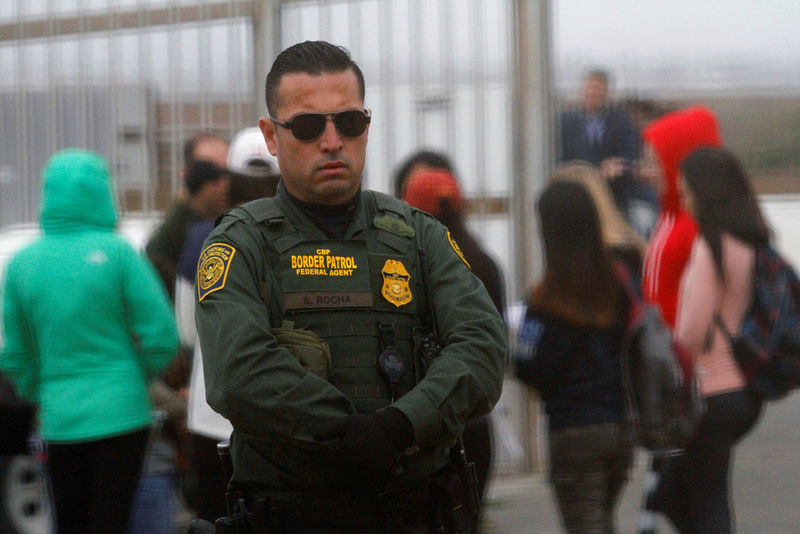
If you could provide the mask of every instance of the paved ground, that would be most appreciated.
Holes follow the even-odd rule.
[[[554,534],[563,532],[560,525],[556,509],[544,474],[537,473],[528,475],[504,476],[494,480],[489,492],[489,498],[485,511],[483,534],[516,534],[521,533]],[[618,518],[618,527],[621,533],[635,533],[638,518],[638,509],[641,492],[641,486],[645,471],[645,455],[640,454],[630,483],[626,489],[620,506]],[[672,532],[666,528],[663,532]]]
[[[733,485],[738,534],[800,534],[800,394],[796,393],[786,400],[769,404],[756,428],[737,449]],[[549,489],[543,474],[499,477],[493,480],[485,513],[484,534],[554,534],[562,532]],[[635,534],[638,523],[643,480],[648,459],[641,451],[637,456],[631,480],[624,493],[618,512],[618,529],[623,534]],[[675,531],[667,524],[659,522],[660,534],[670,534]]]
[[[786,400],[766,405],[761,419],[754,430],[737,449],[733,485],[738,534],[800,534],[800,392],[795,392]],[[505,475],[492,480],[485,512],[483,534],[556,534],[562,532],[551,494],[543,473],[520,475]],[[637,529],[643,484],[648,458],[640,451],[618,509],[618,528],[621,534],[634,534]],[[177,517],[176,534],[183,534],[190,515],[182,508]],[[659,534],[672,534],[674,530],[662,521],[659,525]]]
[[[800,534],[800,393],[795,393],[785,401],[769,404],[756,428],[737,449],[734,476],[734,496],[738,534]],[[485,512],[483,534],[560,534],[562,530],[544,473],[497,476],[491,483]],[[648,461],[647,455],[640,451],[637,455],[629,483],[624,492],[618,511],[618,529],[621,534],[635,534],[638,524],[643,482]],[[659,524],[659,534],[673,534],[674,530],[662,520]],[[178,532],[185,532],[185,527]]]

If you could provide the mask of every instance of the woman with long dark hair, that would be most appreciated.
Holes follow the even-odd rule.
[[[629,305],[627,293],[618,278],[612,253],[604,243],[598,211],[585,185],[571,181],[554,181],[546,187],[537,204],[546,260],[544,277],[530,292],[524,321],[520,329],[514,355],[518,377],[536,389],[543,400],[548,417],[550,468],[549,477],[566,531],[573,533],[584,532],[614,533],[614,512],[631,464],[633,449],[631,436],[624,421],[624,405],[621,374],[621,351]]]
[[[729,332],[737,332],[752,299],[755,247],[769,243],[769,231],[745,172],[732,154],[723,149],[707,147],[694,151],[682,164],[685,203],[699,225],[699,236],[694,243],[690,260],[682,278],[677,315],[676,337],[694,356],[707,406],[707,411],[684,454],[672,460],[666,467],[658,493],[663,511],[681,533],[723,534],[732,532],[734,520],[730,500],[729,482],[734,445],[755,425],[761,410],[761,402],[748,388],[732,353],[730,344],[719,324],[720,320]]]

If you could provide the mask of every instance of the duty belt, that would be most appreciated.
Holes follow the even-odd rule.
[[[270,521],[282,522],[284,527],[290,527],[294,526],[297,531],[316,528],[343,528],[360,529],[381,528],[383,524],[382,504],[377,498],[357,497],[323,494],[306,494],[291,502],[272,501],[268,506]],[[280,528],[275,531],[281,532]]]
[[[247,501],[246,508],[265,525],[267,534],[345,533],[350,534],[383,534],[395,532],[410,532],[415,527],[422,527],[429,524],[431,519],[430,496],[424,490],[421,495],[390,496],[381,494],[369,496],[356,496],[328,493],[313,493],[301,495],[290,500],[265,497]]]

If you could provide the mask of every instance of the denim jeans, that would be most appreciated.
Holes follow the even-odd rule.
[[[141,477],[134,499],[128,527],[128,534],[174,534],[175,530],[173,525],[173,521],[176,509],[175,498],[175,475],[170,473],[161,474],[145,475]]]
[[[610,534],[615,532],[614,521],[615,508],[622,489],[627,480],[633,456],[633,446],[629,433],[621,423],[603,423],[555,430],[549,433],[550,479],[565,528],[568,533],[595,534]]]

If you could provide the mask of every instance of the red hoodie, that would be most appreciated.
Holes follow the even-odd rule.
[[[646,301],[656,303],[660,308],[667,324],[674,328],[681,275],[689,258],[693,241],[697,233],[697,225],[687,210],[683,207],[678,190],[678,176],[681,163],[692,151],[702,146],[720,146],[722,142],[716,117],[708,108],[695,106],[667,114],[651,123],[645,130],[643,135],[644,141],[652,146],[660,163],[665,184],[661,200],[661,214],[647,248],[644,259],[643,292]]]

